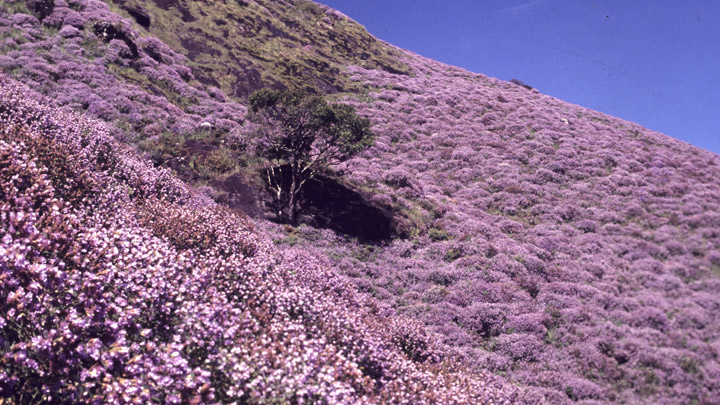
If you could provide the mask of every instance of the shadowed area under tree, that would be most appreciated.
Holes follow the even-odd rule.
[[[308,181],[300,195],[301,206],[300,221],[319,227],[327,228],[364,240],[375,242],[388,240],[395,235],[397,222],[391,210],[379,207],[370,202],[367,196],[344,185],[336,179],[323,176],[319,176]]]

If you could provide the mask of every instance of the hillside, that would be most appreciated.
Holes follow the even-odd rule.
[[[416,77],[408,77],[351,67],[351,78],[376,89],[368,98],[345,100],[373,119],[374,127],[381,136],[374,150],[347,165],[348,178],[360,187],[373,188],[384,202],[415,209],[426,225],[408,240],[396,240],[381,248],[369,248],[327,237],[326,252],[360,287],[428,325],[443,336],[445,343],[461,348],[477,369],[490,370],[531,388],[527,401],[558,403],[587,400],[618,403],[712,403],[719,393],[718,347],[720,294],[720,157],[634,124],[563,102],[516,85],[478,75],[409,54],[406,60]]]
[[[358,90],[341,72],[349,64],[401,74],[409,74],[408,67],[397,58],[401,53],[373,37],[361,26],[335,10],[306,0],[282,1],[261,0],[241,1],[232,0],[210,3],[182,0],[155,0],[151,2],[135,0],[112,0],[121,13],[133,18],[141,27],[140,32],[147,32],[156,36],[176,51],[188,57],[195,76],[204,83],[219,87],[227,94],[237,97],[246,97],[253,91],[264,87],[305,89],[311,92],[331,93]]]
[[[36,94],[6,78],[0,78],[0,182],[2,237],[0,243],[1,353],[0,396],[14,403],[160,402],[165,403],[251,402],[396,403],[469,403],[502,402],[506,396],[491,378],[462,370],[418,324],[397,316],[390,310],[354,290],[348,283],[329,270],[326,263],[300,250],[277,251],[244,217],[233,214],[185,186],[166,171],[153,169],[111,138],[101,123],[46,107]]]
[[[0,8],[0,70],[30,87],[32,92],[3,79],[3,128],[10,170],[41,177],[58,172],[40,194],[77,208],[45,227],[79,218],[73,232],[81,239],[113,229],[141,245],[156,246],[168,263],[149,260],[143,266],[171,272],[162,286],[138,284],[140,290],[161,288],[183,297],[171,326],[183,335],[217,343],[232,354],[226,361],[218,353],[205,371],[258,363],[266,367],[230,380],[255,388],[266,375],[308,376],[307,385],[322,380],[325,370],[341,370],[334,395],[392,403],[405,389],[414,401],[433,401],[428,395],[478,394],[476,399],[458,397],[457,402],[710,404],[720,396],[720,157],[637,125],[546,96],[534,90],[435,62],[379,41],[345,16],[309,1],[154,1],[7,1]],[[245,95],[263,86],[325,92],[370,118],[379,139],[374,147],[326,176],[368,207],[390,214],[394,232],[372,242],[315,226],[321,197],[306,196],[307,225],[290,227],[244,216],[262,217],[264,199],[242,131]],[[35,142],[20,144],[11,131],[31,131],[21,139],[57,139],[46,127],[16,128],[27,110],[46,118],[59,113],[58,126],[81,137],[71,121],[96,122],[54,110],[79,112],[104,122],[100,145],[128,157],[133,174],[119,176],[95,163],[42,157]],[[292,328],[300,349],[322,354],[318,369],[292,368],[253,345],[273,347]],[[201,331],[190,326],[244,324],[241,316],[219,320],[204,310],[219,301],[230,312],[257,318],[253,336],[238,332],[237,342],[223,342],[218,328]],[[13,342],[2,361],[20,363],[40,330],[12,334],[3,328],[2,340]],[[279,386],[242,393],[244,400],[312,398],[299,382],[285,398]],[[124,355],[125,342],[145,329],[129,325],[123,335],[112,329],[102,342],[109,356]],[[112,364],[111,385],[90,388],[107,399],[131,371],[127,356]],[[268,317],[250,307],[261,301],[242,299],[226,291],[255,284],[250,290],[278,309]],[[111,275],[141,271],[121,264],[105,249],[81,243],[87,256],[115,263]],[[171,355],[172,340],[153,330],[148,339],[163,349],[143,353],[149,363]],[[130,379],[165,395],[190,395],[178,385],[187,374],[170,370],[177,392],[153,385],[138,372]],[[217,400],[231,400],[224,374],[210,374],[210,390]],[[138,159],[134,147],[155,166],[168,168],[185,181],[200,188],[200,193]],[[42,257],[66,263],[64,244],[49,245]],[[63,178],[102,178],[80,193]],[[43,205],[30,204],[21,218],[47,218]],[[32,375],[27,366],[13,366],[13,384]],[[17,284],[3,283],[8,304],[14,306]],[[33,174],[22,163],[35,157],[45,174]],[[17,214],[3,217],[3,232],[16,228]],[[95,280],[96,268],[89,258],[80,272]],[[208,242],[217,237],[227,241],[231,254]],[[39,106],[33,91],[43,94],[54,109]],[[191,363],[196,351],[192,345],[178,356]],[[262,260],[275,263],[271,272],[252,264]],[[85,356],[71,371],[79,374],[90,360]],[[250,279],[223,278],[227,268]],[[283,297],[303,303],[302,316]],[[120,300],[147,305],[140,294]],[[161,213],[158,198],[176,208]],[[69,320],[86,308],[65,309]],[[100,307],[120,304],[98,296]],[[176,224],[190,224],[188,233],[178,233]],[[40,312],[38,319],[54,320],[52,312]],[[30,235],[19,246],[36,248]],[[96,194],[90,190],[125,190]],[[33,271],[22,282],[32,284]],[[287,360],[296,352],[281,351]]]

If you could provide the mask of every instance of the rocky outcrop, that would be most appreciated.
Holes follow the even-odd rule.
[[[125,0],[113,0],[113,3],[117,4],[120,8],[127,12],[139,25],[146,29],[150,28],[152,21],[150,13],[143,7],[137,4],[130,4]]]

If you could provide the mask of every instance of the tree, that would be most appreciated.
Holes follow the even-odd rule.
[[[365,118],[358,116],[352,106],[340,104],[329,104],[321,96],[312,96],[296,91],[277,91],[264,89],[257,91],[250,96],[250,110],[248,116],[248,129],[256,154],[265,159],[267,180],[268,184],[274,192],[278,207],[278,219],[292,223],[296,223],[298,195],[304,184],[320,172],[332,166],[345,161],[370,147],[374,142],[374,135],[369,128],[369,121]]]

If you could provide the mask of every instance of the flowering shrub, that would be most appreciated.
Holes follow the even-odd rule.
[[[254,402],[333,403],[503,403],[513,391],[504,391],[498,380],[457,366],[452,355],[420,324],[403,318],[369,297],[361,295],[314,254],[300,250],[277,251],[267,239],[257,234],[249,220],[218,206],[163,171],[149,167],[113,139],[101,123],[43,105],[38,95],[0,76],[0,371],[0,397],[11,402],[83,403],[160,402],[167,403]]]
[[[152,170],[109,139],[142,139],[159,163],[176,162],[190,150],[195,162],[205,160],[202,149],[214,135],[232,151],[247,150],[247,141],[237,129],[246,108],[194,80],[185,58],[151,37],[143,37],[99,0],[56,1],[54,9],[33,17],[20,0],[0,6],[0,69],[48,96],[64,110],[81,111],[108,122],[108,129],[63,114],[54,119],[25,91],[2,85],[2,198],[1,390],[16,401],[207,401],[350,402],[471,403],[504,398],[513,383],[523,387],[515,401],[529,403],[714,403],[720,388],[720,280],[719,157],[633,124],[562,102],[532,90],[403,53],[412,76],[349,65],[346,78],[367,93],[342,99],[371,120],[377,144],[340,168],[357,187],[372,191],[378,204],[408,213],[402,240],[389,241],[386,246],[368,246],[322,229],[293,228],[292,235],[271,224],[237,218],[186,188],[166,172]],[[478,377],[463,367],[502,374],[507,381],[502,387],[491,377]],[[111,38],[92,30],[100,20],[124,35]],[[335,25],[346,18],[327,11],[316,21]],[[328,269],[322,255],[355,284],[351,286]],[[284,243],[280,253],[252,227]]]

